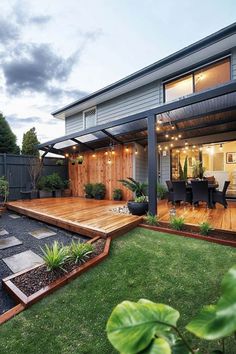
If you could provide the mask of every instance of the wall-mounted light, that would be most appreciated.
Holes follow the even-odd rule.
[[[223,146],[224,145],[220,144],[219,148],[222,152],[223,147]]]

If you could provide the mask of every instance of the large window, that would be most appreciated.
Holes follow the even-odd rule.
[[[198,92],[224,83],[230,80],[230,60],[231,59],[227,58],[204,67],[178,79],[169,82],[164,85],[165,97],[165,102],[169,102],[181,98],[194,92]]]
[[[91,108],[83,112],[84,128],[85,129],[87,129],[96,125],[96,107],[92,107],[94,108]]]
[[[167,102],[172,101],[176,99],[187,95],[193,93],[193,77],[192,75],[188,75],[179,79],[166,84],[165,87],[165,101]]]

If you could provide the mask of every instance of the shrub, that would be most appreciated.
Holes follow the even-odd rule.
[[[106,192],[106,188],[104,184],[102,183],[97,183],[93,185],[93,195],[95,199],[104,199],[105,197]]]
[[[142,203],[147,202],[147,200],[146,196],[140,196],[138,197],[137,197],[133,200],[137,203]]]
[[[146,218],[146,220],[145,218],[147,224],[155,226],[159,225],[159,223],[158,216],[156,215],[154,215],[148,212]]]
[[[172,229],[180,231],[181,230],[183,230],[184,226],[185,223],[184,218],[180,217],[172,217],[170,221],[170,225]]]
[[[213,230],[213,229],[210,223],[206,222],[201,222],[203,223],[199,224],[200,232],[200,234],[207,236],[209,233],[209,232]]]
[[[9,184],[5,177],[3,176],[1,177],[0,178],[0,196],[1,198],[3,203],[5,203],[7,200],[7,198],[9,194]]]
[[[121,189],[114,189],[113,192],[113,200],[119,200],[117,201],[122,200],[123,195],[121,194],[123,194]]]
[[[38,189],[41,190],[51,191],[57,189],[63,189],[64,187],[64,183],[62,179],[58,174],[59,173],[53,173],[53,174],[46,176],[42,176],[37,184]]]
[[[166,196],[167,191],[166,187],[162,184],[161,183],[157,183],[157,197],[160,199],[164,199]]]
[[[93,184],[89,183],[88,183],[84,185],[85,195],[87,198],[93,198]]]
[[[83,263],[88,259],[89,255],[93,252],[94,248],[94,247],[92,244],[88,243],[83,243],[72,241],[71,245],[70,245],[68,250],[69,258],[75,262],[76,263]]]
[[[65,189],[69,189],[70,188],[71,180],[70,179],[68,180],[64,180],[63,184],[64,184],[63,188]]]
[[[66,260],[68,259],[67,248],[62,245],[59,244],[58,241],[54,241],[53,245],[51,246],[45,245],[45,249],[41,249],[43,253],[43,259],[47,267],[47,271],[52,271],[58,269],[63,269],[63,265],[64,265]]]

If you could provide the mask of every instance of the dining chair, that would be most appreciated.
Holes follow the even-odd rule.
[[[173,198],[173,185],[171,181],[169,180],[167,180],[166,183],[168,191],[167,196],[167,198],[168,202],[172,202],[174,201]]]
[[[191,182],[192,192],[192,201],[194,205],[200,202],[206,202],[209,207],[210,205],[208,186],[208,181],[193,181]]]
[[[217,203],[221,204],[225,207],[223,208],[227,208],[228,204],[226,200],[226,194],[228,187],[230,183],[230,181],[225,181],[224,186],[222,191],[214,191],[213,194],[213,204],[215,205]]]
[[[188,191],[186,187],[186,182],[184,181],[174,181],[172,182],[173,188],[173,201],[174,203],[183,201],[184,202],[192,203],[192,198],[191,191]]]

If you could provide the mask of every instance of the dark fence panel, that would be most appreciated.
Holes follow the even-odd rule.
[[[29,166],[32,156],[21,155],[5,154],[0,154],[0,176],[6,176],[9,182],[10,187],[10,191],[9,200],[13,200],[20,199],[21,197],[20,191],[24,189],[29,185],[31,181],[29,173]],[[67,160],[58,158],[50,157],[45,157],[43,161],[43,166],[42,175],[48,175],[56,172],[64,179],[68,179],[68,171]],[[57,165],[58,160],[63,160],[63,165]]]

